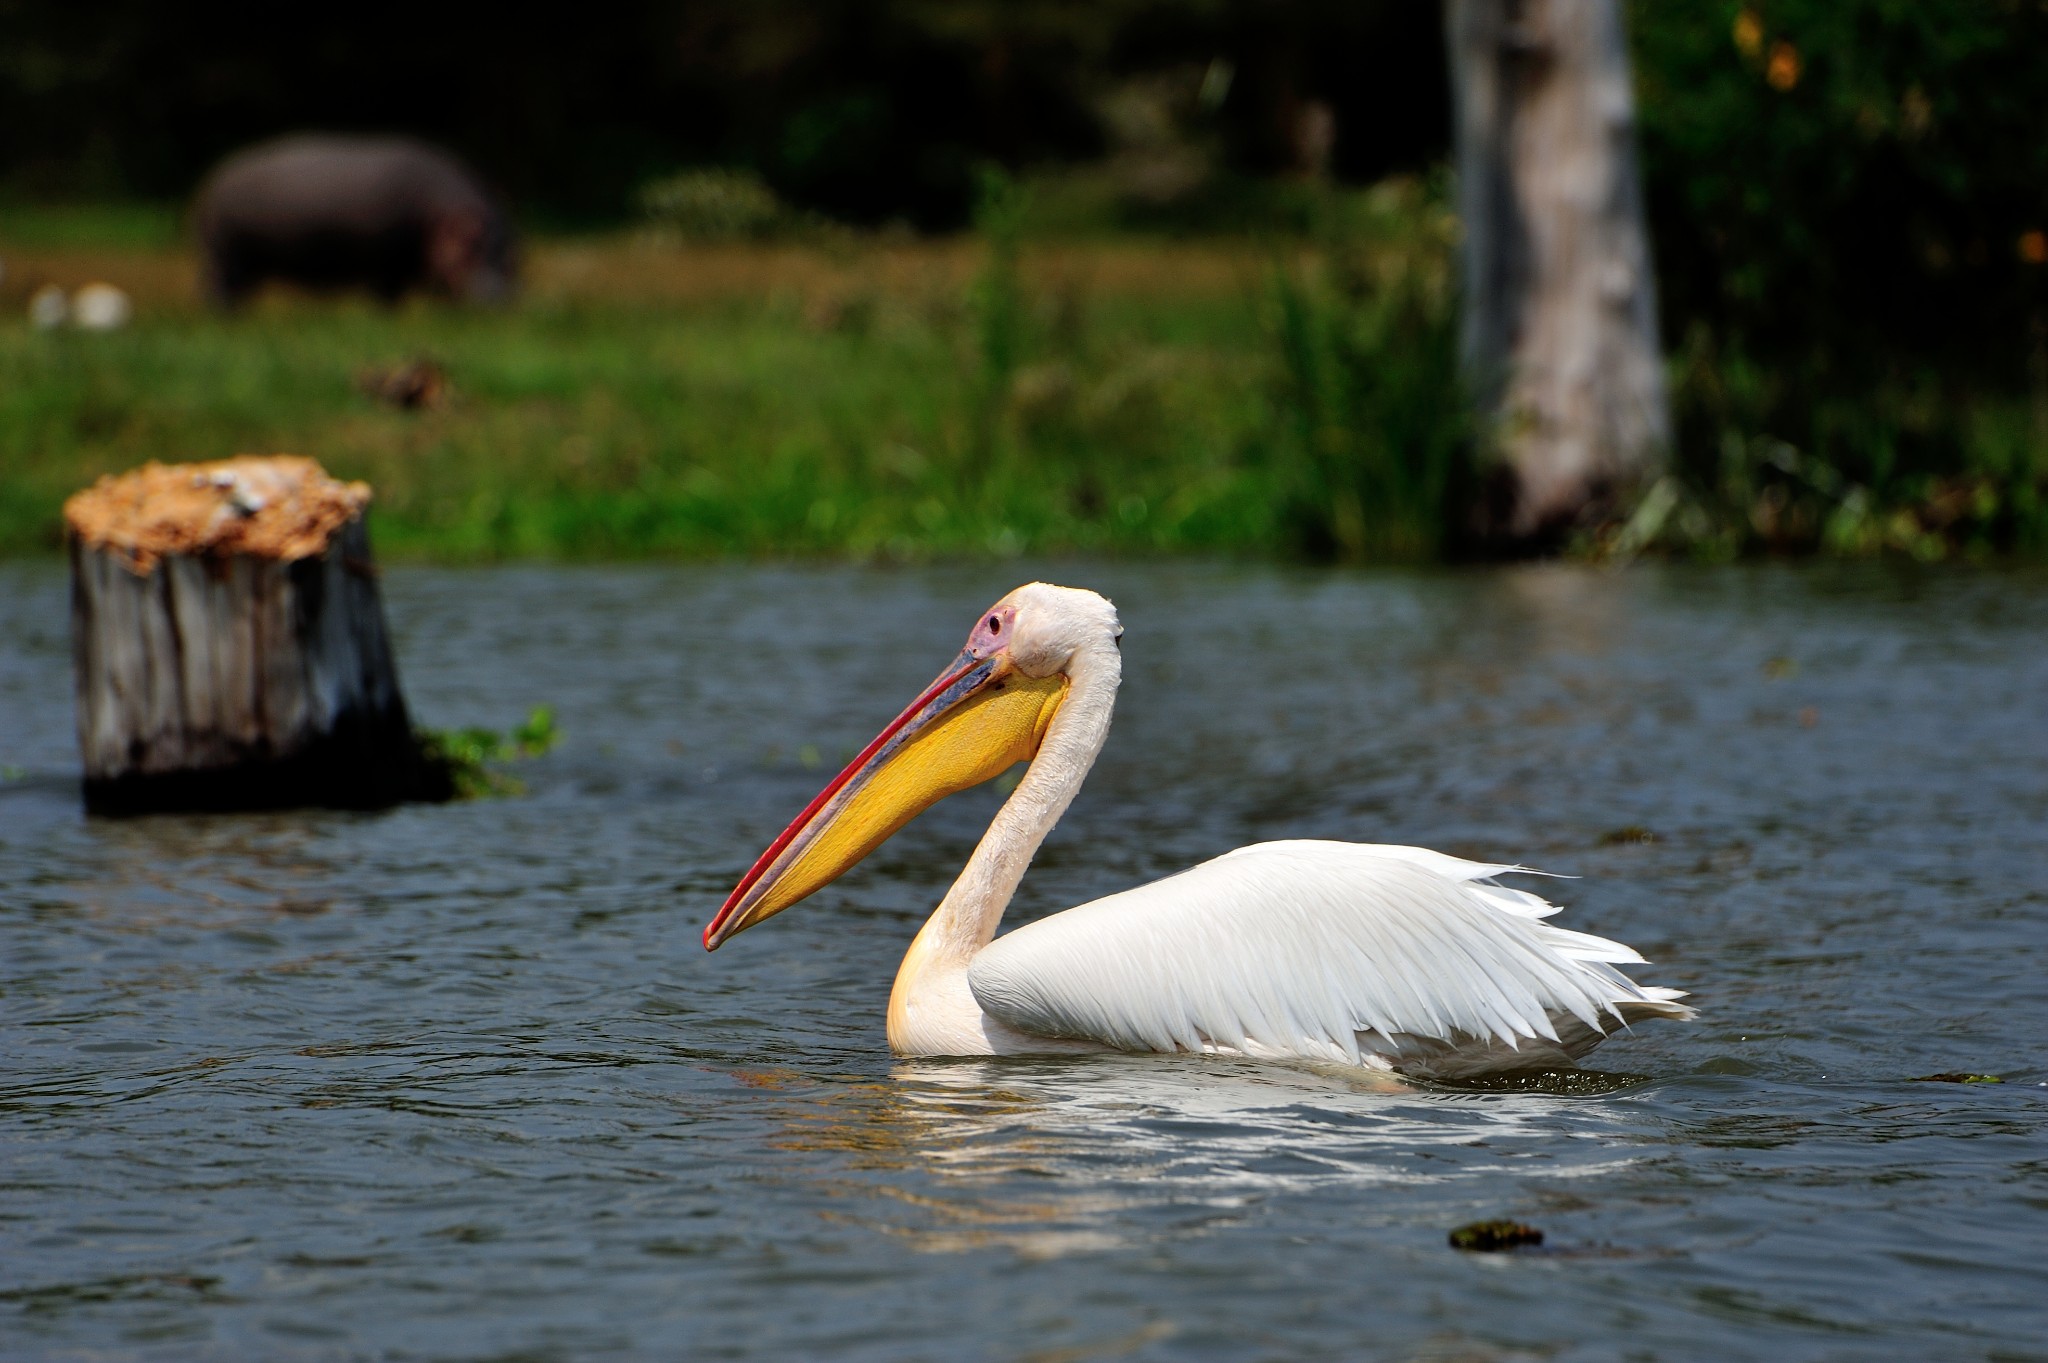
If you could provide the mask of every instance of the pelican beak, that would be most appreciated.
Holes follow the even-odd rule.
[[[1067,677],[1029,678],[1016,671],[1006,650],[982,650],[971,644],[819,794],[759,858],[703,932],[706,950],[792,905],[841,876],[921,812],[944,797],[994,778],[1017,762],[1032,758],[1067,691]]]

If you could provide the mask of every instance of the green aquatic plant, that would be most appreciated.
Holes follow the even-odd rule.
[[[530,757],[542,755],[554,747],[560,738],[551,706],[542,705],[534,708],[525,721],[513,730],[512,740],[519,756]]]
[[[1537,1093],[1560,1097],[1605,1097],[1631,1090],[1652,1081],[1645,1074],[1571,1068],[1524,1070],[1418,1083],[1418,1087],[1445,1093]]]
[[[1448,1242],[1452,1248],[1470,1252],[1497,1252],[1525,1246],[1541,1246],[1545,1235],[1539,1228],[1509,1219],[1492,1219],[1468,1224],[1449,1231]]]
[[[449,786],[457,800],[519,795],[525,786],[495,765],[542,755],[560,741],[551,706],[538,706],[508,735],[488,728],[470,727],[443,730],[417,729],[416,736],[423,762],[444,772]]]

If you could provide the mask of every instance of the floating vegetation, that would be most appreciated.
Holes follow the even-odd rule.
[[[1528,1224],[1506,1219],[1495,1219],[1471,1223],[1449,1231],[1448,1239],[1451,1248],[1471,1252],[1500,1252],[1524,1246],[1540,1246],[1544,1240],[1544,1232]]]
[[[1569,1068],[1550,1068],[1469,1077],[1453,1081],[1439,1080],[1415,1083],[1428,1091],[1454,1093],[1537,1093],[1567,1097],[1596,1097],[1612,1095],[1650,1082],[1650,1075]]]
[[[1651,844],[1659,841],[1658,836],[1646,826],[1631,824],[1604,833],[1599,840],[1600,846],[1634,845]]]
[[[1909,1082],[1928,1082],[1970,1084],[1999,1084],[2004,1082],[2001,1077],[1996,1075],[1955,1071],[1948,1071],[1917,1077]]]
[[[444,770],[456,799],[473,799],[522,794],[525,786],[515,778],[494,768],[492,764],[536,757],[550,750],[560,740],[551,706],[534,707],[524,722],[506,735],[491,729],[474,727],[446,730],[417,730],[416,735],[423,760]]]

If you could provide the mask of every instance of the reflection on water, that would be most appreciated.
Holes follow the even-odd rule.
[[[1143,1210],[1173,1211],[1187,1233],[1234,1221],[1247,1206],[1278,1194],[1364,1196],[1377,1185],[1422,1186],[1500,1173],[1529,1158],[1545,1159],[1549,1176],[1566,1178],[1611,1171],[1631,1161],[1591,1145],[1558,1151],[1553,1105],[1543,1100],[1466,1102],[1452,1096],[1416,1094],[1386,1075],[1189,1057],[1116,1057],[1025,1066],[987,1061],[907,1062],[896,1066],[894,1093],[863,1094],[853,1121],[866,1138],[851,1146],[875,1157],[866,1168],[937,1174],[936,1193],[915,1196],[885,1185],[880,1192],[929,1211],[931,1225],[890,1225],[922,1250],[1004,1245],[1035,1257],[1137,1244],[1150,1233]],[[822,1113],[812,1113],[824,1141],[848,1129]],[[1031,1200],[1013,1198],[1019,1184],[1038,1190]]]
[[[1126,624],[1127,684],[1105,758],[1020,891],[1020,921],[1272,836],[1414,842],[1558,870],[1567,924],[1632,942],[1704,1008],[1697,1025],[1644,1027],[1594,1053],[1604,1073],[1458,1090],[1404,1088],[1382,1076],[1202,1056],[895,1062],[881,1036],[890,977],[999,798],[974,791],[934,810],[831,891],[707,958],[695,934],[760,846],[956,647],[964,624],[1024,570],[556,569],[392,572],[387,583],[409,697],[425,723],[506,725],[549,702],[566,735],[516,800],[385,812],[87,821],[78,814],[60,573],[0,566],[0,1353],[121,1357],[1082,1359],[1711,1357],[1733,1359],[2027,1356],[2048,1332],[2048,1156],[2042,916],[2048,905],[2048,578],[1834,569],[1346,575],[1177,564],[1059,569],[1116,597]],[[1444,1242],[1452,1225],[1504,1214],[1545,1228],[1542,1255],[1458,1256]],[[1998,1086],[1908,1082],[1948,1069],[2000,1074]]]

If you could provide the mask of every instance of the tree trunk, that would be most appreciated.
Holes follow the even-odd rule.
[[[315,805],[365,807],[450,795],[448,775],[423,758],[400,693],[363,520],[369,489],[329,479],[310,459],[282,457],[178,466],[153,465],[100,483],[68,501],[78,726],[88,808],[100,813]]]
[[[1474,396],[1490,420],[1502,467],[1478,528],[1482,538],[1507,546],[1537,547],[1601,516],[1660,466],[1670,431],[1657,338],[1655,297],[1634,146],[1632,88],[1619,0],[1447,0],[1446,17],[1456,116],[1458,195],[1463,228],[1463,358]]]

